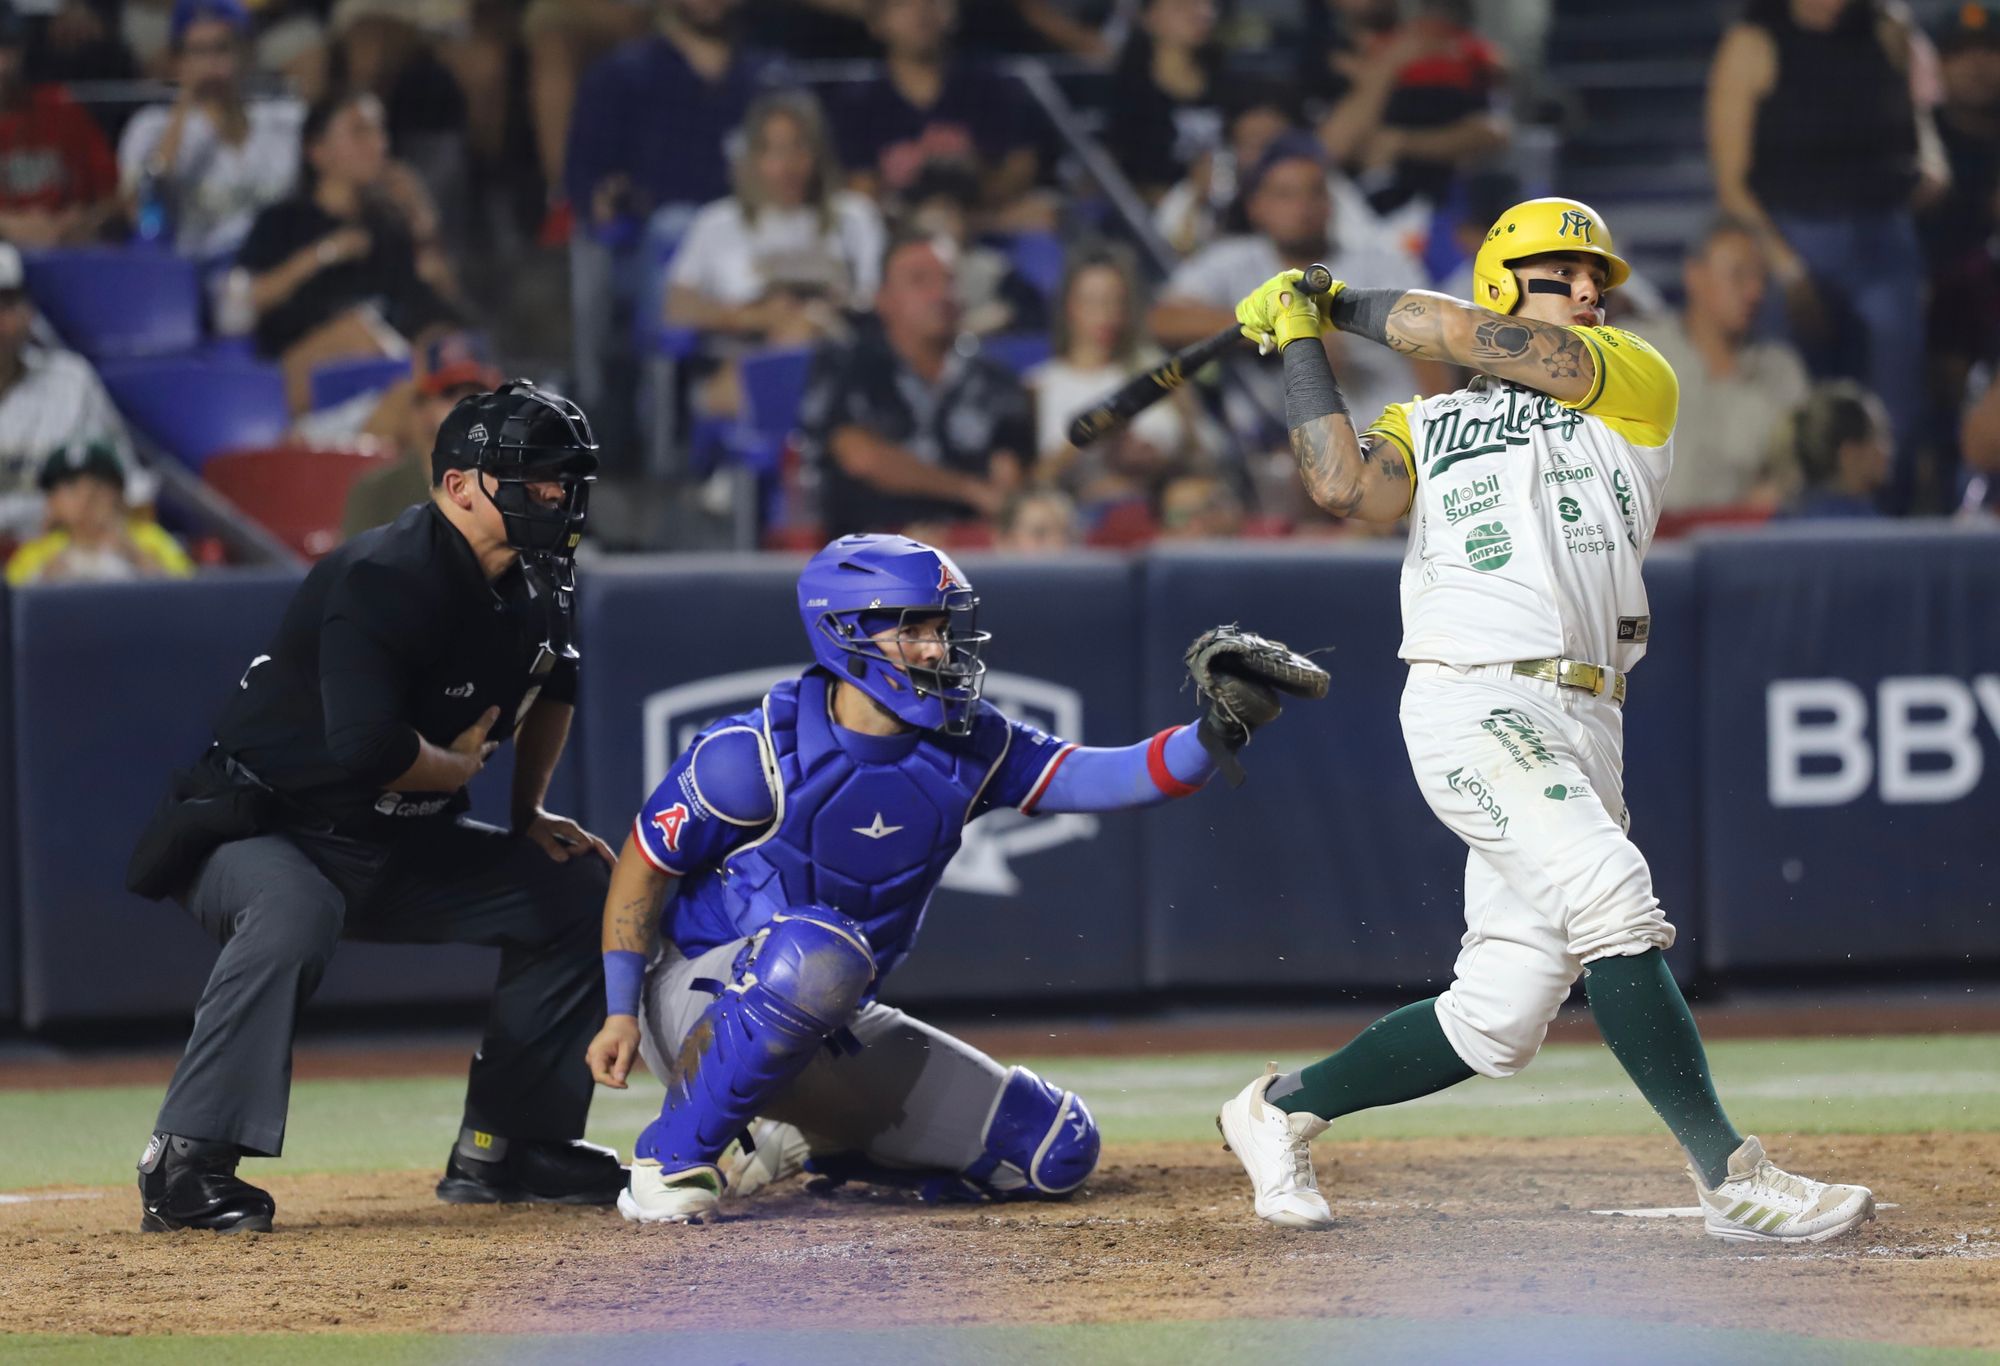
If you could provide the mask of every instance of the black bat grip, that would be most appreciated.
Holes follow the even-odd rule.
[[[1323,264],[1315,263],[1305,269],[1303,277],[1299,283],[1305,293],[1316,296],[1329,292],[1333,283],[1333,277],[1328,267]]]

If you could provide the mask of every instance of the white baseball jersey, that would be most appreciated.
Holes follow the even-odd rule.
[[[1401,578],[1402,658],[1471,666],[1562,656],[1627,670],[1644,654],[1650,623],[1640,564],[1652,537],[1670,464],[1679,389],[1672,369],[1649,344],[1629,332],[1605,327],[1572,327],[1593,355],[1596,377],[1589,395],[1571,404],[1512,383],[1487,380],[1478,388],[1389,406],[1367,432],[1395,441],[1410,461],[1414,486],[1413,525]]]

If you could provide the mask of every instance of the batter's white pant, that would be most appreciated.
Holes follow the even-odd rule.
[[[798,1126],[814,1153],[861,1153],[884,1166],[958,1173],[983,1156],[986,1124],[1006,1083],[1009,1071],[979,1050],[892,1007],[871,1002],[846,1021],[846,1027],[863,1046],[859,1054],[836,1054],[822,1047],[800,1075],[757,1110],[760,1117]],[[699,979],[730,981],[734,962],[749,940],[728,942],[688,960],[670,946],[654,960],[645,979],[640,1017],[642,1057],[656,1079],[671,1076],[670,1061],[715,997],[692,984]]]
[[[1451,985],[1435,1006],[1446,1037],[1467,1066],[1489,1077],[1509,1076],[1532,1060],[1576,978],[1592,960],[1671,947],[1676,933],[1659,908],[1645,859],[1630,839],[1622,789],[1622,713],[1614,703],[1581,690],[1512,675],[1511,665],[1456,666],[1413,662],[1401,702],[1400,717],[1415,776],[1432,811],[1469,846],[1464,888],[1467,926]]]

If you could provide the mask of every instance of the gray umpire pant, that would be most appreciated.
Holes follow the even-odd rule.
[[[986,1126],[1007,1080],[1009,1070],[970,1045],[892,1007],[871,1002],[845,1022],[862,1047],[860,1053],[834,1053],[822,1047],[798,1076],[757,1108],[759,1117],[798,1126],[814,1153],[859,1153],[887,1167],[959,1173],[983,1155]],[[654,961],[646,975],[641,1014],[641,1054],[655,1078],[666,1079],[685,1038],[716,997],[693,985],[698,980],[731,981],[733,964],[751,940],[724,943],[689,960],[669,946]]]
[[[300,832],[263,835],[222,845],[206,861],[186,897],[186,909],[223,946],[197,1009],[193,1033],[158,1114],[157,1130],[188,1137],[232,1141],[249,1153],[275,1156],[282,1152],[292,1070],[292,1044],[298,1013],[317,987],[339,940],[496,946],[502,951],[497,985],[480,1048],[471,1063],[464,1122],[475,1129],[519,1140],[564,1142],[582,1136],[593,1086],[583,1055],[604,1014],[598,931],[610,870],[588,850],[559,864],[531,841],[463,819],[389,845]]]

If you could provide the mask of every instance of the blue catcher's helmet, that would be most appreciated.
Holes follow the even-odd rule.
[[[799,609],[817,664],[856,687],[899,719],[919,728],[959,735],[969,733],[987,670],[979,651],[990,635],[976,629],[977,598],[962,572],[943,551],[901,535],[868,534],[838,537],[809,561],[798,581]],[[939,616],[946,619],[940,632],[945,652],[935,667],[898,666],[871,637],[884,630]]]

